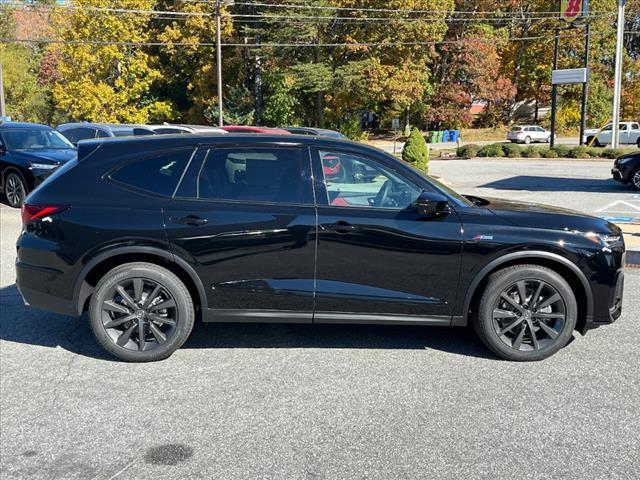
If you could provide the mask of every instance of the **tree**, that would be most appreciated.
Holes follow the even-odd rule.
[[[426,173],[428,172],[428,148],[424,138],[418,129],[414,127],[411,131],[410,135],[403,147],[402,154],[402,159],[416,168]]]
[[[72,119],[100,122],[120,122],[143,123],[166,120],[174,115],[170,101],[156,99],[150,94],[153,83],[161,80],[162,76],[158,69],[151,67],[152,59],[145,49],[135,45],[99,44],[69,44],[62,45],[58,64],[59,76],[53,87],[53,97],[57,107],[67,111]],[[147,42],[149,38],[147,27],[149,15],[145,13],[127,13],[86,9],[81,7],[103,8],[107,7],[141,11],[151,10],[156,2],[152,0],[76,0],[73,5],[77,8],[70,12],[62,7],[54,16],[53,21],[63,40],[90,42],[95,39],[108,42]]]

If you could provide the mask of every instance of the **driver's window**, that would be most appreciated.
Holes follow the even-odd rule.
[[[319,154],[328,197],[327,204],[335,206],[404,209],[410,206],[419,196],[421,189],[385,166],[370,158],[339,151],[319,150]]]

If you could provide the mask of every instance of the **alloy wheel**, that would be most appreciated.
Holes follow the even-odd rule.
[[[176,302],[172,294],[162,285],[156,281],[145,278],[130,278],[122,281],[112,287],[101,307],[102,313],[102,326],[113,343],[127,350],[140,351],[149,351],[167,342],[175,332],[178,321],[178,311]]]
[[[639,190],[640,190],[640,169],[639,169],[635,171],[632,177],[632,182],[635,188]]]
[[[566,306],[564,300],[557,290],[547,282],[536,279],[520,280],[503,290],[495,302],[492,314],[493,326],[498,336],[503,343],[514,350],[523,351],[541,350],[553,344],[563,330],[566,322]]]
[[[12,173],[7,176],[6,180],[5,195],[10,205],[15,206],[21,206],[23,201],[25,197],[25,188],[23,183],[20,177],[14,173]]]

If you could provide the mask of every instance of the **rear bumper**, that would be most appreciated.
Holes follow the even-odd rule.
[[[25,304],[33,307],[52,312],[72,316],[78,316],[79,313],[73,300],[65,298],[48,290],[48,286],[52,286],[59,282],[63,281],[61,272],[57,270],[48,268],[29,265],[19,261],[16,261],[16,285],[22,297]]]

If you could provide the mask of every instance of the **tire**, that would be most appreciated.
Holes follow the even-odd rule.
[[[629,184],[635,188],[636,190],[640,190],[640,167],[635,169],[634,169],[628,178],[629,178]]]
[[[11,170],[6,175],[4,181],[4,195],[7,201],[8,205],[14,208],[20,208],[22,205],[28,193],[28,190],[23,176],[18,171]]]
[[[639,149],[640,147],[640,138],[638,138],[637,143],[638,144],[636,144]]]
[[[566,280],[556,272],[548,268],[536,265],[516,265],[499,271],[491,275],[481,298],[473,323],[474,328],[481,341],[491,350],[504,359],[514,361],[538,361],[549,357],[565,346],[571,338],[577,322],[577,305],[575,295]],[[520,300],[521,285],[524,287],[524,301]],[[504,295],[510,298],[511,302],[505,300]],[[535,302],[530,305],[526,302]]]
[[[92,296],[89,309],[90,324],[98,343],[111,354],[121,360],[129,362],[147,362],[165,359],[184,344],[193,327],[195,314],[192,299],[187,288],[181,280],[169,270],[151,263],[136,262],[122,265],[111,270],[100,279]],[[141,327],[144,333],[141,341],[139,333]]]
[[[592,136],[590,136],[586,138],[586,146],[589,146],[594,139],[594,137]],[[593,146],[596,146],[594,141]]]
[[[600,147],[602,146],[599,141],[597,137],[596,138],[593,144],[594,147]]]
[[[529,144],[531,143],[531,139],[528,135],[527,137],[525,137],[524,142],[525,144]]]

